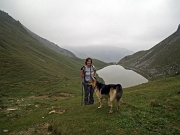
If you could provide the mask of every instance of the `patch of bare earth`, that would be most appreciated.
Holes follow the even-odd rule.
[[[27,130],[14,132],[10,133],[10,135],[31,135],[36,133],[37,134],[47,135],[51,135],[53,130],[52,125],[48,123],[44,123],[34,126],[28,128]]]
[[[58,100],[66,99],[70,97],[73,97],[73,94],[66,93],[62,92],[64,93],[60,93],[56,96],[47,95],[37,96],[30,96],[29,98],[37,99],[41,99],[41,100],[45,99]]]
[[[64,93],[60,93],[60,96],[65,97],[73,97],[73,94],[66,93],[62,92]]]
[[[53,108],[52,106],[52,110],[48,113],[51,114],[53,113],[58,114],[62,114],[66,112],[68,110],[66,109]]]

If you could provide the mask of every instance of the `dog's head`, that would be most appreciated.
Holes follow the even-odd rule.
[[[90,78],[92,79],[88,82],[88,85],[92,86],[94,88],[96,85],[97,80],[93,77],[94,78]]]

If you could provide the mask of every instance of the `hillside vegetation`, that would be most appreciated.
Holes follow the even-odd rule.
[[[109,114],[109,108],[104,99],[104,104],[102,109],[98,109],[99,104],[97,98],[95,98],[95,105],[81,106],[81,96],[80,85],[75,84],[72,87],[71,81],[67,83],[68,87],[64,86],[64,91],[61,84],[53,83],[56,85],[46,85],[49,89],[44,90],[42,88],[35,87],[39,91],[34,91],[28,94],[21,95],[15,92],[13,96],[6,95],[1,97],[3,101],[4,105],[1,110],[0,116],[2,122],[0,126],[1,131],[5,129],[14,135],[19,134],[40,134],[69,135],[80,134],[84,135],[101,134],[109,135],[110,134],[114,135],[145,134],[180,134],[180,112],[179,108],[180,104],[180,76],[168,78],[124,89],[124,93],[121,102],[121,109],[116,112],[116,103],[114,103],[114,110],[113,114]],[[65,91],[71,94],[64,94]]]
[[[121,107],[120,111],[116,111],[116,103],[114,103],[114,114],[108,114],[109,107],[104,99],[104,105],[102,109],[97,108],[99,104],[96,98],[96,105],[88,106],[79,106],[80,99],[71,99],[59,105],[67,108],[67,112],[62,115],[63,116],[54,114],[54,118],[52,122],[54,132],[61,134],[79,134],[88,135],[97,134],[112,135],[147,134],[180,134],[180,127],[179,129],[180,121],[180,112],[179,108],[180,104],[180,76],[172,78],[164,79],[124,89],[124,93],[123,97],[121,101]]]
[[[31,31],[24,26],[25,30],[33,37],[45,46],[57,52],[66,56],[72,57],[76,57],[73,53],[67,50],[62,48],[55,44],[49,41],[48,40],[41,37]]]
[[[95,98],[95,105],[81,106],[82,97],[81,96],[82,92],[81,81],[79,77],[79,70],[82,65],[84,65],[84,60],[65,56],[46,47],[30,35],[18,21],[16,21],[6,13],[0,11],[0,83],[0,134],[4,135],[8,134],[15,135],[21,134],[26,135],[44,135],[48,134],[57,135],[73,135],[78,134],[90,135],[95,134],[112,135],[123,134],[121,135],[138,134],[180,134],[180,112],[179,108],[180,104],[180,76],[176,76],[169,78],[154,81],[144,84],[124,89],[124,93],[121,102],[121,107],[120,111],[116,111],[115,107],[116,103],[114,103],[114,114],[108,114],[109,108],[103,100],[104,105],[102,109],[97,108],[99,104],[97,98]],[[93,63],[98,69],[107,66],[107,64],[97,60],[93,60]]]
[[[6,13],[0,11],[0,74],[0,103],[1,101],[0,110],[0,117],[3,122],[0,124],[4,124],[10,118],[8,118],[11,114],[8,110],[15,109],[17,107],[19,99],[34,96],[34,97],[46,95],[47,97],[53,95],[63,97],[63,94],[59,96],[59,93],[77,93],[77,89],[72,88],[74,87],[78,87],[78,90],[81,91],[80,69],[84,63],[85,60],[73,57],[68,57],[46,47],[39,42],[28,33],[21,24],[20,22],[15,20]],[[97,69],[101,68],[107,65],[107,64],[98,60],[93,60],[93,64],[95,65]],[[0,127],[0,132],[4,131],[2,125]],[[72,89],[74,91],[69,92],[68,89]],[[17,125],[21,125],[20,123],[16,123]],[[17,117],[20,117],[16,112]]]
[[[180,30],[180,26],[179,26],[177,31],[168,37],[164,40],[159,43],[152,48],[148,50],[135,53],[132,55],[127,56],[120,60],[118,64],[119,64],[129,69],[132,69],[138,72],[139,72],[148,78],[157,78],[166,76],[170,76],[180,74],[180,36],[179,32]]]
[[[11,85],[8,83],[19,83],[27,81],[25,80],[38,83],[39,80],[43,80],[50,81],[54,82],[54,78],[60,81],[65,79],[63,78],[72,79],[75,77],[79,77],[79,72],[82,65],[84,65],[84,60],[76,58],[67,57],[56,52],[46,47],[40,43],[29,34],[20,23],[21,22],[16,21],[7,14],[3,12],[0,12],[0,53],[0,61],[1,65],[0,70],[1,87],[5,85]],[[93,63],[97,68],[101,68],[108,64],[99,61],[98,60],[94,60]]]

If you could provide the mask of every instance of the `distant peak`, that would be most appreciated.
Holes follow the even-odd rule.
[[[180,25],[179,23],[178,28],[176,32],[178,36],[179,34],[180,36]]]

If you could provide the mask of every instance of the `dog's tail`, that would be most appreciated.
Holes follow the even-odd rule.
[[[116,89],[116,99],[118,102],[121,98],[123,93],[122,86],[119,84],[117,84]]]

